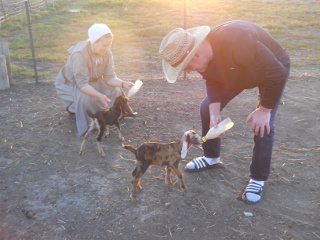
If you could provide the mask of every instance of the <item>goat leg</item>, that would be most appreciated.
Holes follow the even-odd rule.
[[[97,144],[98,150],[101,156],[104,157],[105,155],[105,153],[102,147],[101,142],[97,141]]]
[[[183,175],[182,173],[177,167],[173,166],[172,167],[172,168],[175,172],[180,181],[180,187],[181,191],[188,190],[188,189],[184,181]]]
[[[134,177],[136,175],[138,170],[137,167],[132,171],[132,175],[131,173],[132,177]]]
[[[123,137],[121,132],[121,128],[118,122],[116,123],[115,124],[117,128],[118,133],[118,137],[120,141],[124,141],[124,137]]]
[[[170,175],[171,171],[171,167],[170,166],[166,166],[165,171],[165,183],[168,184],[172,184],[172,181]]]
[[[102,157],[106,156],[105,155],[105,154],[102,148],[101,143],[102,138],[106,130],[106,125],[104,125],[102,121],[98,120],[99,125],[100,129],[99,128],[98,136],[96,138],[97,142],[98,150]]]
[[[138,192],[142,190],[142,188],[140,184],[141,178],[138,178],[134,177],[132,181],[132,191],[133,193]]]
[[[132,202],[136,202],[137,198],[137,192],[141,191],[142,189],[142,188],[139,184],[138,182],[136,185],[136,186],[133,187],[130,197]],[[133,185],[136,183],[132,183]]]
[[[79,154],[82,155],[84,154],[84,149],[86,141],[86,138],[84,137],[81,145]]]
[[[105,138],[109,137],[110,133],[110,127],[108,124],[106,127],[105,137],[107,137]]]
[[[132,186],[131,201],[136,201],[136,193],[142,190],[141,183],[141,181],[142,177],[148,168],[150,164],[142,165],[138,162],[136,167],[132,173],[133,178],[131,182],[132,182]]]
[[[137,200],[136,193],[134,192],[132,192],[130,196],[131,203],[132,202],[136,202]]]
[[[140,186],[139,179],[133,179],[132,182],[132,191],[130,197],[132,202],[136,202],[137,198],[136,193],[142,190],[142,187]]]
[[[82,155],[84,154],[84,150],[85,144],[87,140],[89,135],[93,130],[95,127],[94,120],[89,127],[83,138],[83,140],[81,145],[79,154]]]

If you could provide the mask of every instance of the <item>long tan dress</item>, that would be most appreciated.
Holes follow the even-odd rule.
[[[76,122],[78,131],[77,136],[82,136],[87,130],[91,122],[91,118],[87,115],[86,111],[89,110],[93,112],[104,109],[98,98],[89,96],[80,90],[83,87],[89,84],[101,93],[106,95],[111,101],[109,104],[110,108],[112,106],[116,97],[122,94],[120,88],[108,86],[108,83],[111,79],[116,78],[112,53],[110,49],[106,55],[98,59],[92,54],[91,45],[90,41],[83,41],[68,49],[69,56],[66,64],[59,73],[56,80],[55,85],[57,93],[66,109],[71,112],[74,112],[76,116]]]

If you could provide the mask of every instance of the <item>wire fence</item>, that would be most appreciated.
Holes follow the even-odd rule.
[[[0,22],[6,21],[10,20],[10,18],[26,13],[25,1],[21,0],[0,0]],[[27,4],[31,13],[34,10],[44,9],[54,2],[56,0],[30,0],[26,2],[28,3]]]

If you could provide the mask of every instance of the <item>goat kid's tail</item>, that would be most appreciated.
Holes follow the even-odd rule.
[[[122,145],[123,148],[128,150],[136,156],[137,154],[137,149],[130,145]]]

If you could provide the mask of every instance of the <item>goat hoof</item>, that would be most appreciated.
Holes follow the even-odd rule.
[[[171,185],[173,183],[172,180],[166,180],[165,183]]]
[[[185,192],[189,190],[188,189],[185,185],[185,187],[181,188],[181,192]]]
[[[140,186],[135,186],[132,191],[132,192],[131,196],[135,197],[137,192],[141,192],[142,191],[142,187]]]
[[[130,197],[130,201],[132,202],[136,202],[137,200],[137,196],[136,198],[135,194],[131,194]]]
[[[102,158],[103,157],[105,156],[105,153],[101,147],[99,148],[98,149],[99,152]]]

